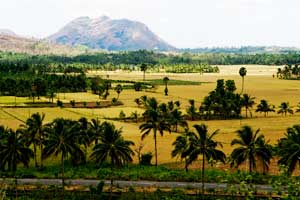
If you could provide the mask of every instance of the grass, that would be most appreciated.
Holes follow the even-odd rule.
[[[199,85],[202,83],[194,81],[179,80],[175,80],[171,79],[168,81],[168,85]],[[152,80],[148,80],[145,82],[155,85],[165,85],[164,81],[162,80],[164,79],[150,79]]]
[[[187,172],[183,169],[176,169],[163,165],[157,167],[153,166],[146,166],[132,165],[132,164],[119,169],[114,170],[114,179],[119,180],[129,180],[136,181],[140,180],[159,181],[168,181],[191,182],[201,182],[201,170],[190,170]],[[88,179],[109,180],[111,177],[111,171],[109,163],[98,166],[93,163],[88,163],[84,165],[76,167],[72,167],[67,161],[65,167],[65,179]],[[216,169],[206,169],[205,174],[204,181],[213,183],[216,182],[223,182],[235,184],[246,180],[250,173],[239,171],[234,172],[228,171],[224,171]],[[52,165],[48,165],[42,170],[34,168],[19,168],[16,174],[18,178],[61,178],[61,167],[57,163]],[[263,184],[268,184],[271,179],[277,177],[273,176],[254,173],[252,175],[252,183]],[[11,176],[8,172],[8,174],[3,173],[0,177]]]
[[[81,117],[94,118],[99,118],[102,122],[105,117],[118,117],[122,109],[128,117],[134,110],[141,114],[144,110],[139,108],[133,100],[144,95],[157,98],[161,102],[167,102],[171,100],[179,100],[183,111],[187,109],[189,99],[196,99],[196,107],[199,107],[202,100],[216,86],[215,81],[220,78],[235,80],[238,92],[241,91],[242,80],[238,73],[239,66],[220,66],[221,74],[211,74],[202,76],[198,74],[146,74],[146,80],[160,80],[167,75],[170,79],[186,81],[201,82],[207,82],[206,84],[194,85],[169,85],[169,96],[164,96],[164,86],[159,86],[155,93],[146,91],[136,92],[133,90],[123,90],[119,99],[125,105],[109,108],[98,109],[70,108],[4,108],[0,112],[0,124],[16,128],[22,123],[14,117],[25,120],[33,113],[38,112],[42,112],[46,114],[45,122],[49,122],[58,117],[77,119]],[[217,138],[223,145],[224,152],[229,155],[233,148],[230,143],[236,136],[235,131],[245,125],[249,125],[256,129],[260,128],[261,132],[271,144],[275,144],[279,138],[283,137],[286,129],[292,125],[300,123],[300,115],[296,114],[292,116],[283,117],[275,113],[271,113],[269,117],[266,118],[261,114],[253,112],[253,118],[238,120],[218,120],[189,122],[190,127],[196,123],[204,123],[208,125],[209,131],[220,129],[220,133]],[[276,72],[277,67],[246,66],[249,74],[245,77],[245,87],[244,92],[256,97],[255,101],[258,102],[262,99],[266,99],[271,103],[277,106],[283,101],[288,101],[294,109],[300,100],[300,82],[296,80],[281,80],[276,78],[272,78],[272,74]],[[158,136],[158,159],[159,163],[165,163],[176,162],[176,159],[171,157],[172,145],[178,134],[176,133],[165,133],[163,137]],[[141,136],[139,128],[139,124],[120,121],[113,122],[118,128],[122,128],[124,137],[133,141],[138,145],[141,141]],[[73,99],[77,102],[84,101],[99,101],[99,96],[89,93],[65,93],[66,99],[64,99],[64,94],[59,94],[59,98],[67,102]],[[142,74],[112,73],[109,77],[113,79],[136,80],[142,80]],[[154,151],[154,145],[152,133],[142,142],[144,145],[143,152]],[[0,103],[10,103],[14,102],[14,98],[6,97],[0,97]],[[273,162],[271,169],[271,173],[275,174],[279,171]],[[117,97],[117,93],[112,90],[108,100]],[[17,101],[22,102],[29,100],[25,98],[17,98]],[[49,160],[49,164],[57,164],[56,161],[50,162]],[[3,110],[12,114],[10,115],[4,113]],[[133,161],[137,162],[136,157]]]

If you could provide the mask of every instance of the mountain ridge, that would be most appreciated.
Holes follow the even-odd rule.
[[[144,49],[151,50],[169,51],[177,49],[166,42],[159,37],[154,33],[144,24],[140,22],[127,19],[112,19],[107,16],[101,16],[97,18],[92,18],[84,16],[73,20],[67,24],[57,32],[51,35],[47,39],[50,41],[55,43],[71,45],[71,46],[78,45],[83,45],[93,49],[103,49],[111,51],[134,50]]]

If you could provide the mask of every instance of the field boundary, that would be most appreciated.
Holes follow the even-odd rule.
[[[1,109],[3,112],[12,117],[18,120],[19,121],[23,122],[21,123],[26,123],[26,122],[15,115],[3,109]]]

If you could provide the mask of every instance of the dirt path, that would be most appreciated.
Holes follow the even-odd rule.
[[[170,188],[201,189],[203,183],[195,182],[169,182],[147,181],[127,181],[115,180],[114,185],[122,188],[125,187],[130,187],[130,186],[134,187],[151,188]],[[62,179],[18,179],[18,184],[21,185],[62,185]],[[99,180],[73,179],[66,179],[65,182],[67,185],[88,186],[95,186],[101,181]],[[227,188],[227,184],[223,183],[205,183],[205,189],[214,189],[223,190]],[[273,190],[271,185],[252,185],[257,191],[268,192],[272,192]],[[0,179],[0,183],[11,184],[15,184],[15,179]],[[104,180],[105,185],[110,185],[110,180]],[[235,184],[231,185],[237,188],[241,185]]]

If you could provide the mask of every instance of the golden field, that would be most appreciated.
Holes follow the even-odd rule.
[[[98,118],[103,121],[105,117],[117,117],[122,109],[128,117],[132,112],[136,111],[141,114],[144,111],[134,103],[134,99],[144,95],[151,97],[155,97],[161,102],[166,102],[172,100],[180,100],[183,112],[187,108],[189,99],[195,99],[197,108],[206,95],[215,88],[217,79],[231,79],[235,80],[238,93],[241,89],[242,80],[238,73],[239,66],[220,66],[220,74],[154,74],[146,73],[146,79],[160,79],[167,75],[171,79],[197,81],[203,83],[199,85],[183,86],[175,85],[169,86],[169,96],[164,96],[164,86],[160,86],[155,92],[136,92],[132,90],[124,90],[120,95],[120,99],[125,105],[111,108],[94,109],[76,108],[4,108],[0,109],[0,123],[9,127],[16,128],[33,113],[38,112],[42,112],[46,114],[46,123],[57,117],[61,117],[75,119],[82,117],[93,118]],[[240,120],[225,120],[197,121],[189,122],[190,127],[196,123],[203,123],[207,124],[210,132],[220,128],[220,133],[216,138],[223,143],[223,149],[227,155],[231,153],[232,149],[230,145],[231,140],[235,137],[235,131],[244,125],[249,125],[256,129],[260,128],[261,132],[269,140],[271,144],[275,144],[277,140],[283,136],[287,127],[300,123],[300,114],[289,115],[285,117],[272,112],[265,118],[263,114],[252,112],[254,117]],[[256,97],[257,104],[262,99],[266,99],[272,104],[278,107],[281,102],[288,101],[295,110],[297,105],[300,101],[300,81],[294,80],[282,80],[272,77],[278,67],[274,66],[254,66],[246,66],[248,72],[245,78],[245,87],[244,92]],[[175,132],[170,134],[166,132],[163,137],[158,136],[158,154],[159,163],[167,163],[174,162],[177,160],[171,158],[172,145],[177,135]],[[140,124],[116,121],[114,123],[118,128],[122,128],[125,139],[133,140],[136,144],[140,143],[141,134],[138,128]],[[124,72],[90,72],[89,76],[109,74],[110,79],[138,80],[142,80],[142,73],[134,72],[130,73]],[[73,99],[77,102],[85,101],[87,102],[100,100],[98,96],[88,93],[68,93],[66,94],[59,94],[60,100],[67,102]],[[149,135],[143,142],[144,145],[143,152],[153,151],[154,147],[153,136]],[[9,97],[0,97],[0,103],[13,103],[15,98]],[[118,96],[112,89],[109,99]],[[28,100],[21,98],[17,98],[18,103]]]

